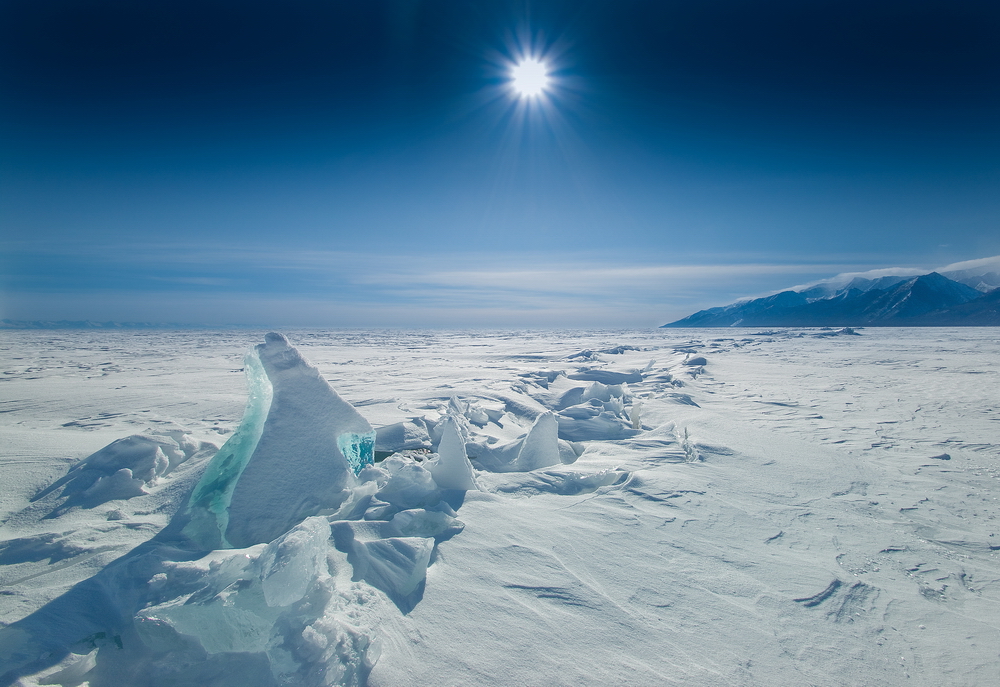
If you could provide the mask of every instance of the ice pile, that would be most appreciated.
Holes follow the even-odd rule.
[[[558,439],[559,428],[555,414],[551,412],[545,412],[537,416],[532,426],[526,435],[514,441],[497,445],[486,443],[470,442],[468,449],[475,454],[475,462],[483,469],[493,472],[526,472],[538,469],[575,461],[578,455],[568,443]]]
[[[375,432],[364,418],[334,390],[282,335],[273,333],[247,354],[245,367],[251,394],[238,430],[210,462],[186,504],[161,533],[30,616],[0,630],[0,684],[123,685],[303,686],[362,685],[379,654],[376,629],[393,606],[406,613],[420,601],[435,546],[465,528],[455,513],[467,490],[478,489],[457,417],[440,422],[438,454],[398,454],[374,465]],[[81,494],[126,469],[130,479],[152,479],[165,473],[191,452],[185,444],[148,437],[128,437],[93,455],[57,485],[77,484]]]
[[[631,437],[641,424],[626,381],[640,374],[588,369],[571,377],[550,371],[475,399],[437,398],[427,414],[375,430],[281,334],[270,333],[244,357],[249,391],[245,414],[237,430],[211,460],[169,524],[158,535],[28,617],[0,630],[0,684],[128,687],[203,684],[215,687],[363,685],[380,654],[379,629],[392,614],[409,613],[421,601],[437,545],[464,530],[457,511],[473,491],[521,496],[538,493],[579,494],[625,483],[630,473],[611,467],[592,474],[567,471],[584,450],[578,440]],[[68,503],[128,498],[206,448],[181,435],[147,435],[122,438],[83,461],[46,492],[62,488]]]
[[[247,374],[252,389],[245,418],[235,436],[220,451],[192,495],[183,533],[199,544],[214,540],[217,549],[240,544],[240,550],[217,550],[194,562],[168,563],[153,579],[153,588],[164,589],[154,603],[136,613],[134,626],[147,648],[172,647],[171,665],[186,663],[200,655],[218,656],[236,653],[253,658],[269,668],[276,685],[360,685],[378,657],[375,629],[380,611],[373,587],[381,591],[405,613],[419,602],[435,544],[464,529],[446,498],[449,493],[478,488],[457,427],[444,431],[438,455],[395,455],[376,465],[372,462],[376,433],[352,406],[343,400],[280,334],[267,334],[266,342],[247,355]]]
[[[136,614],[134,627],[146,650],[170,660],[160,661],[159,683],[204,679],[234,660],[256,664],[264,670],[252,684],[319,686],[364,684],[364,679],[379,656],[379,645],[372,629],[380,603],[369,586],[351,582],[351,568],[346,555],[329,546],[330,524],[325,517],[310,517],[268,544],[237,550],[218,551],[192,562],[164,562],[164,569],[151,579],[152,594],[162,597]]]
[[[596,440],[621,439],[633,436],[642,428],[637,416],[642,404],[635,404],[627,381],[620,381],[621,377],[642,379],[640,370],[630,373],[608,373],[600,375],[603,379],[619,379],[618,383],[607,383],[594,379],[593,369],[568,376],[563,372],[538,373],[525,380],[525,392],[546,408],[556,413],[559,438],[573,442]]]
[[[399,455],[363,469],[358,481],[334,513],[308,517],[269,543],[238,549],[216,550],[193,562],[163,562],[163,569],[152,577],[149,585],[156,595],[134,617],[134,627],[144,646],[138,655],[154,651],[170,658],[165,663],[172,671],[183,670],[162,683],[201,679],[204,671],[226,665],[236,656],[259,665],[266,677],[255,678],[254,685],[361,685],[380,654],[377,628],[388,609],[374,590],[379,590],[403,612],[411,610],[421,598],[435,544],[462,531],[464,525],[446,499],[446,486],[472,469],[467,459],[455,469],[440,466],[437,457],[427,461],[446,484],[438,484],[431,471],[413,456]]]
[[[633,436],[640,427],[634,427],[635,423],[625,406],[632,400],[627,383],[606,385],[595,380],[580,393],[580,402],[561,409],[558,416],[560,434],[567,439],[574,441],[581,441],[595,439],[615,439]],[[638,409],[633,404],[633,412],[638,416]]]

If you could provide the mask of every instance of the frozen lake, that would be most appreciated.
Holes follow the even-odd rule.
[[[555,413],[561,439],[571,441],[576,460],[528,471],[477,470],[479,488],[452,505],[461,527],[435,537],[425,578],[414,591],[395,596],[346,567],[336,621],[371,640],[369,685],[987,685],[1000,676],[1000,440],[1000,329],[993,328],[828,330],[416,331],[285,331],[291,344],[377,429],[398,425],[401,433],[427,429],[428,447],[438,450],[434,427],[450,412],[464,417],[470,456],[486,462],[491,447],[513,445],[543,414]],[[168,653],[140,659],[142,638],[103,619],[59,626],[63,650],[33,638],[79,605],[72,590],[159,533],[180,509],[214,453],[237,429],[247,401],[243,354],[264,339],[264,331],[38,331],[0,331],[0,684],[167,685],[197,676],[203,685],[284,684],[255,653],[253,676],[178,667]],[[48,489],[83,459],[124,436],[171,434],[190,442],[185,462],[127,498],[75,502]],[[364,674],[329,668],[311,684],[363,684]],[[226,667],[235,652],[207,649],[206,666]],[[404,444],[385,429],[379,436],[379,457]]]

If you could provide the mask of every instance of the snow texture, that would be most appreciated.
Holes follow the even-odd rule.
[[[450,332],[304,331],[291,334],[301,354],[273,334],[241,364],[247,332],[0,332],[5,394],[0,439],[0,685],[113,687],[331,685],[585,685],[694,686],[987,685],[996,682],[1000,576],[997,572],[998,342],[994,329],[802,329],[591,332]],[[223,541],[252,506],[234,498],[244,487],[287,515],[302,505],[292,485],[304,485],[314,494],[296,517],[247,527],[255,536]],[[378,462],[352,467],[348,456],[370,431],[353,413],[377,426]],[[323,445],[327,472],[322,471],[312,445]],[[103,480],[108,492],[79,497]],[[244,366],[251,398],[240,382]]]

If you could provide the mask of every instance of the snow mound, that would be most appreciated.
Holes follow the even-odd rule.
[[[32,500],[37,501],[61,489],[58,497],[66,499],[57,510],[56,515],[74,506],[91,508],[111,500],[127,499],[148,493],[146,487],[151,486],[200,451],[211,446],[201,444],[182,432],[175,432],[176,436],[166,436],[138,434],[119,439],[78,462],[66,475],[36,495]]]
[[[86,552],[88,548],[73,540],[71,531],[64,533],[44,533],[26,537],[10,539],[0,543],[0,565],[9,565],[27,562],[35,562],[47,559],[50,565]]]
[[[603,487],[619,486],[627,482],[632,475],[628,471],[612,468],[608,468],[597,472],[587,473],[555,469],[534,471],[518,479],[496,484],[493,489],[497,493],[524,496],[529,496],[548,493],[566,496],[573,496],[594,492]]]

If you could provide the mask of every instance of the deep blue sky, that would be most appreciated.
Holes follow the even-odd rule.
[[[706,307],[840,272],[898,265],[933,268],[950,262],[1000,254],[1000,3],[985,1],[567,1],[530,2],[405,0],[252,2],[240,1],[6,0],[0,14],[0,318],[149,320],[214,324],[440,326],[657,325]],[[525,51],[547,58],[556,80],[546,100],[526,107],[508,89],[509,62]]]

